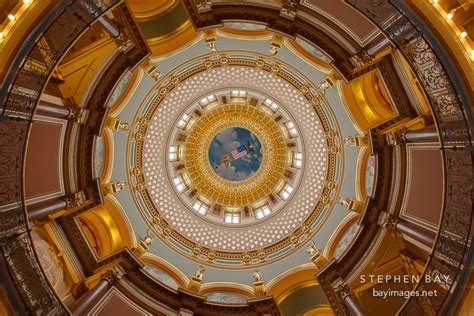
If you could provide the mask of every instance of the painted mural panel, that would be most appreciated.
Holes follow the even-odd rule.
[[[107,105],[109,107],[111,106],[118,100],[125,90],[132,76],[132,72],[131,71],[127,71],[123,77],[120,80],[115,89],[110,97],[108,102]]]
[[[227,292],[212,292],[207,294],[207,299],[208,301],[219,302],[237,304],[243,304],[247,303],[247,299],[243,296],[239,294],[235,293]]]
[[[252,31],[256,31],[265,30],[267,26],[253,23],[235,22],[228,22],[223,25],[226,27],[238,30]]]
[[[366,193],[369,197],[370,196],[372,195],[375,179],[375,157],[373,156],[369,156],[366,167],[365,176],[365,187]]]
[[[149,273],[156,279],[161,282],[173,288],[174,289],[178,289],[179,285],[174,278],[167,273],[153,266],[146,264],[144,269]]]
[[[95,149],[94,162],[95,175],[97,178],[100,177],[103,168],[104,160],[104,143],[102,137],[97,137]]]
[[[359,226],[355,223],[348,228],[338,243],[334,252],[334,257],[339,257],[347,248],[351,243],[355,236],[358,230]]]
[[[326,63],[330,63],[331,61],[326,55],[314,46],[310,44],[304,40],[298,37],[296,37],[296,43],[297,43],[305,50],[310,54],[314,56],[320,60]]]

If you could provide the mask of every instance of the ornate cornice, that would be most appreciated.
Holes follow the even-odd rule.
[[[247,2],[232,3],[226,2],[213,3],[209,10],[198,10],[195,1],[187,0],[185,3],[194,26],[199,30],[207,28],[220,26],[226,20],[234,20],[253,21],[266,24],[268,29],[283,33],[292,39],[298,35],[313,43],[333,59],[332,66],[345,77],[349,76],[354,67],[350,60],[352,54],[323,30],[316,27],[308,21],[302,18],[297,14],[292,20],[281,16],[281,8],[257,3]]]
[[[374,130],[369,130],[369,139],[371,150],[371,154],[377,158],[376,183],[372,196],[377,198],[368,197],[364,205],[364,209],[358,222],[362,227],[358,234],[357,234],[349,247],[340,258],[331,260],[323,269],[315,275],[323,288],[335,312],[346,315],[350,314],[343,303],[342,292],[335,291],[333,288],[333,283],[340,279],[344,280],[349,279],[351,275],[357,268],[360,262],[363,262],[366,255],[375,243],[378,235],[382,228],[377,223],[380,215],[380,211],[387,209],[392,185],[391,179],[392,175],[392,149],[385,145],[385,140],[382,135],[375,134]]]

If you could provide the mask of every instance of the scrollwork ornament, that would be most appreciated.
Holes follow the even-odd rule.
[[[117,267],[114,267],[105,272],[102,278],[112,284],[113,284],[121,280],[124,274],[124,271]]]
[[[251,257],[249,252],[245,252],[242,257],[242,261],[244,265],[249,265],[251,261]]]
[[[140,132],[135,132],[134,135],[134,139],[137,141],[141,141],[143,138],[143,134]]]
[[[210,250],[209,250],[207,254],[207,257],[208,261],[212,262],[215,261],[216,257],[216,253],[214,251]]]
[[[259,68],[263,68],[265,65],[265,61],[263,59],[259,58],[258,58],[256,62],[256,67]]]
[[[291,243],[295,245],[299,244],[299,238],[297,234],[293,233],[290,237],[290,241],[289,239],[290,243]]]
[[[193,256],[199,256],[203,251],[202,247],[201,247],[198,245],[196,245],[193,249]]]
[[[267,257],[266,254],[265,250],[262,249],[257,252],[257,257],[261,262],[265,261]]]

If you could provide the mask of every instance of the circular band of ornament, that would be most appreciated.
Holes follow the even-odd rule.
[[[287,158],[287,148],[284,136],[273,119],[261,110],[249,105],[234,104],[220,107],[202,116],[196,123],[186,139],[185,152],[185,165],[191,179],[198,192],[204,195],[209,199],[216,203],[229,206],[246,206],[268,196],[273,190],[282,177],[285,170]],[[216,174],[209,163],[208,149],[212,141],[218,132],[229,127],[239,127],[247,129],[253,132],[262,144],[263,152],[261,165],[256,174],[246,180],[237,182],[225,180]]]
[[[227,52],[201,57],[179,66],[162,79],[144,101],[139,109],[132,125],[128,146],[129,181],[134,201],[142,215],[152,230],[161,240],[181,254],[201,263],[225,268],[244,268],[266,264],[281,259],[298,249],[318,231],[332,210],[342,180],[343,158],[341,135],[330,106],[314,85],[299,72],[286,64],[259,54],[244,52]],[[276,214],[269,219],[242,229],[215,225],[198,216],[182,204],[168,176],[166,153],[170,134],[184,109],[204,95],[225,87],[238,87],[260,91],[264,95],[270,95],[295,118],[295,124],[299,127],[304,144],[305,170],[299,185],[294,191],[292,199]],[[210,131],[207,143],[215,136]]]

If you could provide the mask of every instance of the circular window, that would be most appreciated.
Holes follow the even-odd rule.
[[[239,127],[232,127],[221,130],[212,140],[208,150],[208,154],[209,162],[217,175],[226,180],[233,181],[241,181],[249,178],[255,174],[258,170],[262,161],[262,147],[260,142],[256,136],[252,132],[247,129]]]

